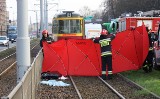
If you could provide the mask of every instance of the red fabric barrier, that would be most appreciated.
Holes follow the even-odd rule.
[[[43,62],[42,72],[47,72],[47,71],[51,72],[56,71],[65,76],[68,75],[68,61],[67,48],[66,41],[64,40],[60,40],[60,41],[52,43],[53,44],[49,44],[45,42],[43,42],[44,57]]]
[[[61,74],[65,76],[68,75],[87,76],[96,76],[100,75],[101,71],[101,67],[100,52],[99,46],[98,44],[94,44],[92,40],[77,40],[71,39],[69,40],[62,40],[49,44],[45,42],[43,42],[44,48],[44,55],[42,71],[43,72],[51,71],[49,72],[57,71]]]
[[[134,30],[129,30],[118,33],[112,43],[112,47],[113,59],[112,58],[113,64],[113,73],[124,72],[122,71],[132,70],[136,70],[142,67],[142,65],[148,53],[149,44],[148,39],[148,34],[146,30],[144,25],[139,27]]]
[[[65,76],[67,75],[84,76],[96,76],[101,75],[101,65],[100,48],[99,44],[95,44],[92,40],[81,40],[69,39],[67,40],[60,40],[51,44],[49,44],[45,42],[43,42],[44,48],[43,46],[44,52],[44,56],[43,63],[42,72],[46,72],[48,71],[52,72],[56,71]],[[112,59],[113,65],[113,73],[117,73],[129,70],[135,70],[140,69],[148,53],[149,45],[148,38],[148,34],[146,30],[144,25],[139,27],[134,30],[129,30],[122,32],[118,33],[112,43],[112,51],[113,55]]]
[[[95,46],[96,47],[92,40],[76,40],[70,39],[67,44],[68,48],[69,62],[69,67],[68,74],[71,75],[76,75],[91,76],[95,76],[100,75],[101,71],[100,58],[99,60],[100,54],[100,53],[95,50]]]

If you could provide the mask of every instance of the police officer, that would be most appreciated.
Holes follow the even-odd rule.
[[[112,77],[112,58],[111,45],[111,41],[116,37],[113,35],[108,33],[108,31],[104,29],[103,28],[100,36],[100,38],[96,39],[94,39],[95,44],[96,43],[99,43],[101,48],[101,53],[102,67],[102,77],[101,75],[102,79],[104,79],[105,81],[106,77],[106,64],[108,67],[108,79],[111,79]]]
[[[149,27],[146,27],[147,33],[148,31],[149,45],[149,51],[147,56],[143,65],[143,70],[147,73],[152,71],[153,65],[153,58],[154,54],[153,49],[153,44],[154,38],[152,38],[152,32],[147,28]]]

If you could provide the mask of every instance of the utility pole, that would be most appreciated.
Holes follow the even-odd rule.
[[[30,66],[31,65],[30,58],[30,40],[28,32],[28,0],[17,0],[17,18],[18,34],[16,43],[16,50],[17,66],[17,83],[19,83]]]
[[[33,29],[32,28],[32,24],[31,15],[30,17],[30,24],[29,33],[31,33]]]
[[[39,19],[41,19],[40,26],[40,38],[42,38],[42,32],[44,29],[44,0],[40,0],[40,14],[41,18]]]
[[[44,12],[44,29],[46,29],[46,16],[47,12],[46,14],[46,8],[47,2],[46,1],[48,0],[44,0],[44,10],[43,8]]]
[[[50,9],[48,10],[48,1],[47,0],[40,0],[40,15],[41,16],[40,19],[41,21],[40,21],[40,32],[42,32],[44,29],[48,29],[48,12]],[[55,4],[58,5],[58,3],[49,3],[49,4]],[[40,38],[42,38],[42,34],[40,33]],[[36,5],[39,5],[39,4],[36,4]],[[51,8],[52,9],[52,8]]]
[[[37,33],[36,34],[38,35],[36,35],[38,39],[39,30],[38,27],[39,29],[38,22],[38,18],[37,11],[40,11],[38,10],[28,10],[30,11],[34,11],[36,14],[36,25]]]
[[[38,27],[38,18],[37,11],[35,11],[36,15],[36,19],[37,27],[37,39],[38,37],[39,30]]]
[[[47,0],[45,0],[45,6],[44,4],[45,8],[44,10],[45,14],[45,29],[49,30],[48,29],[48,4]]]
[[[2,23],[1,25],[1,37],[2,35]]]

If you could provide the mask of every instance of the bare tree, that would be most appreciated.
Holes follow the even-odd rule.
[[[90,16],[92,15],[92,11],[88,6],[84,6],[83,8],[79,10],[80,14],[85,17]]]
[[[104,6],[105,8],[103,12],[103,18],[106,22],[107,19],[108,21],[112,18],[117,18],[123,13],[131,13],[133,14],[138,12],[136,11],[144,11],[142,12],[153,10],[158,10],[160,9],[159,2],[160,4],[160,0],[104,0]]]

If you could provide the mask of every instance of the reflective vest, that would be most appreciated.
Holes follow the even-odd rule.
[[[103,39],[99,40],[99,43],[101,47],[101,56],[103,56],[112,55],[111,48],[111,38],[105,38],[107,39]]]

